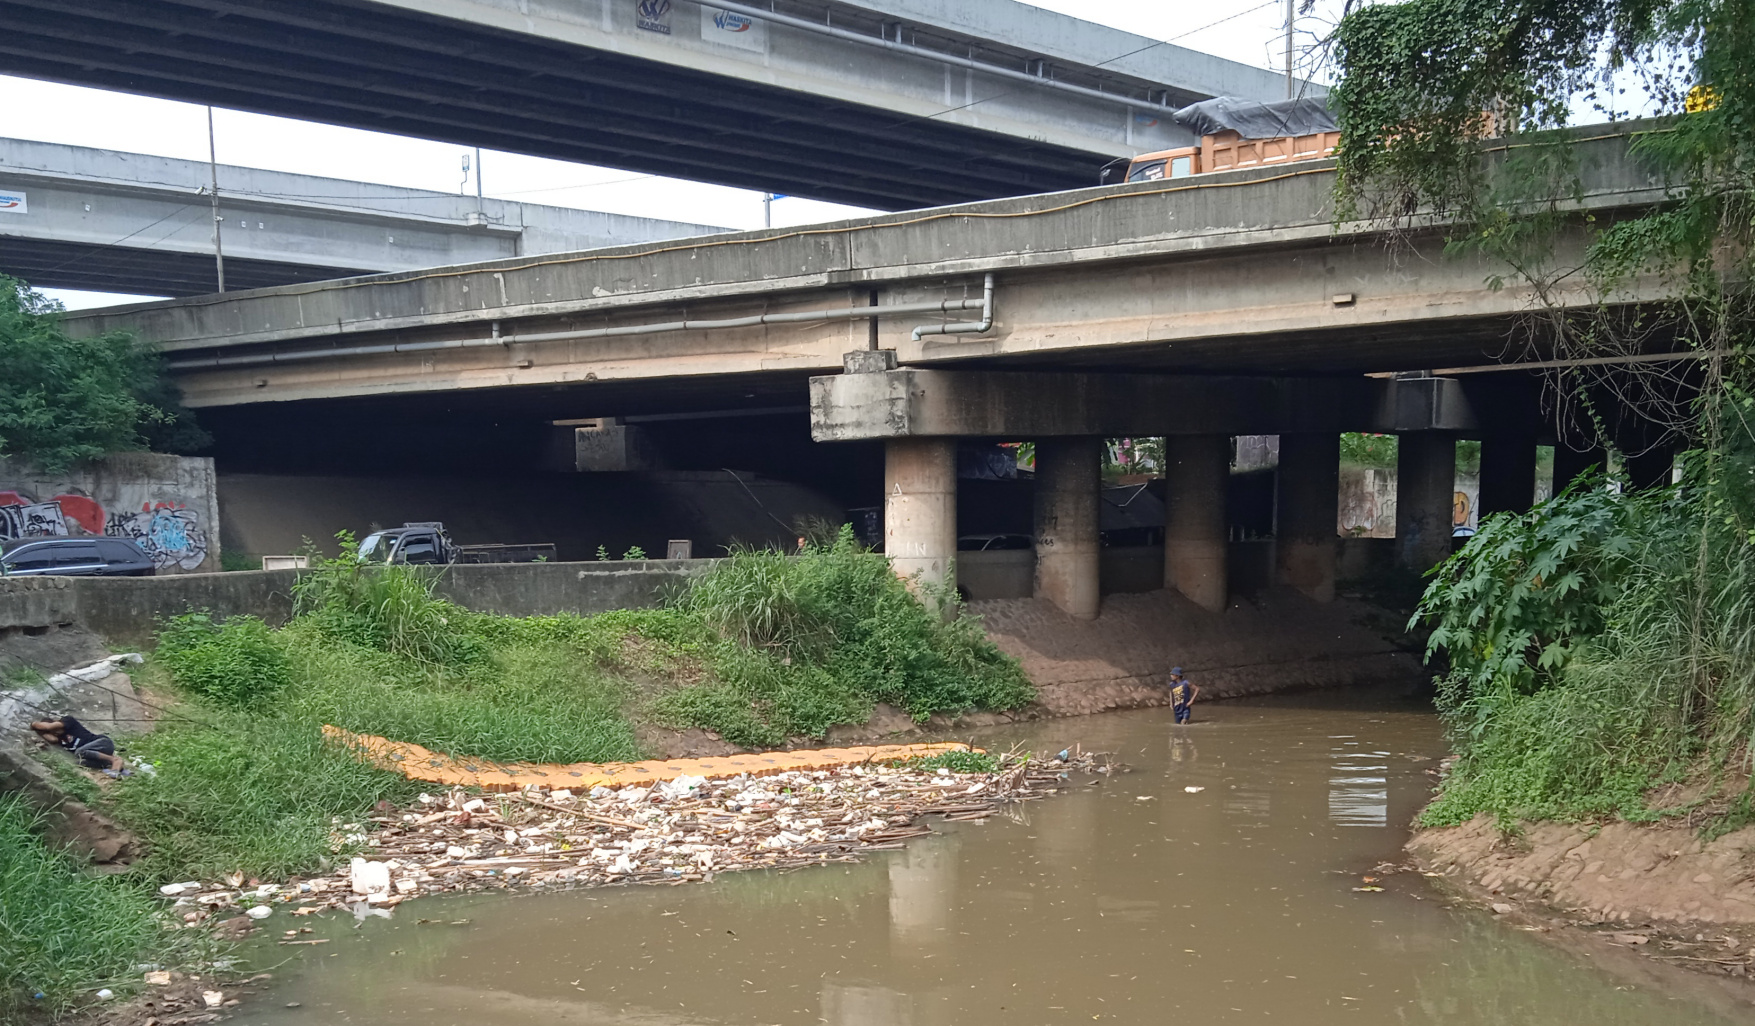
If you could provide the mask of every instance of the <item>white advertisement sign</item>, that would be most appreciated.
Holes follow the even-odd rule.
[[[739,48],[757,52],[767,52],[766,25],[762,21],[736,13],[702,5],[700,9],[701,19],[701,36],[703,40],[721,45]]]
[[[0,213],[7,213],[24,214],[28,212],[25,192],[15,192],[0,190]]]

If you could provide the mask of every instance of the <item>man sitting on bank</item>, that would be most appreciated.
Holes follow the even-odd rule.
[[[114,741],[108,735],[93,733],[72,715],[62,715],[57,719],[33,722],[31,728],[46,740],[67,750],[86,766],[119,775],[127,772],[126,762],[116,755]]]

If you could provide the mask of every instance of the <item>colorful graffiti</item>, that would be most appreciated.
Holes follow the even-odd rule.
[[[208,543],[206,533],[200,528],[197,514],[179,504],[158,503],[145,506],[137,513],[113,514],[109,517],[104,533],[110,536],[127,538],[136,542],[152,559],[160,570],[174,566],[187,570],[194,570],[207,559]]]
[[[128,538],[138,544],[159,569],[195,570],[208,558],[209,542],[207,531],[202,528],[198,514],[181,503],[167,502],[143,503],[139,511],[107,513],[100,503],[88,496],[68,492],[42,502],[16,491],[0,491],[0,539],[94,535]]]

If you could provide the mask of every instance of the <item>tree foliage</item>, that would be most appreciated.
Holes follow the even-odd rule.
[[[1438,571],[1418,614],[1434,627],[1430,650],[1449,659],[1440,695],[1463,758],[1427,819],[1449,823],[1483,810],[1502,816],[1645,815],[1646,787],[1680,767],[1718,769],[1755,751],[1755,614],[1745,597],[1755,593],[1755,402],[1750,373],[1755,203],[1755,5],[1745,0],[1409,0],[1350,9],[1334,36],[1341,76],[1332,98],[1342,130],[1337,209],[1341,217],[1375,220],[1404,232],[1443,231],[1449,250],[1472,249],[1500,261],[1488,284],[1524,287],[1533,300],[1525,338],[1541,357],[1608,357],[1550,375],[1548,395],[1564,433],[1583,421],[1608,444],[1640,438],[1688,447],[1683,485],[1657,494],[1623,494],[1598,480],[1527,514],[1490,517],[1465,549]],[[1593,216],[1579,209],[1581,132],[1567,126],[1581,111],[1620,116],[1629,87],[1647,97],[1657,116],[1617,131],[1631,135],[1630,155],[1664,187],[1662,200],[1641,211]],[[1690,353],[1697,358],[1659,364],[1622,361],[1654,350]],[[1566,236],[1584,238],[1584,248],[1558,246]],[[1628,303],[1636,278],[1645,301]]]
[[[0,456],[21,458],[52,474],[110,453],[154,447],[178,452],[204,446],[208,440],[176,398],[174,388],[163,378],[157,355],[125,333],[113,332],[94,337],[72,338],[60,327],[60,306],[14,279],[0,276]]]

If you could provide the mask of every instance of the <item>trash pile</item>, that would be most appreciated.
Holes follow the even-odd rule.
[[[1036,799],[1066,788],[1072,772],[1108,775],[1118,768],[1107,755],[1072,749],[1048,759],[1008,756],[997,773],[962,773],[878,764],[710,780],[690,775],[645,786],[595,787],[584,793],[533,786],[513,793],[472,795],[461,789],[420,796],[418,805],[403,811],[381,802],[374,815],[359,823],[336,822],[332,839],[335,851],[364,850],[331,875],[275,883],[247,882],[237,873],[218,883],[173,883],[161,888],[189,926],[214,925],[242,930],[286,906],[293,917],[346,907],[362,920],[418,895],[527,886],[681,883],[711,879],[715,873],[754,869],[781,869],[857,860],[860,853],[901,848],[908,839],[934,832],[918,820],[936,814],[948,822],[983,820],[1008,804]],[[285,929],[282,945],[322,944]]]

